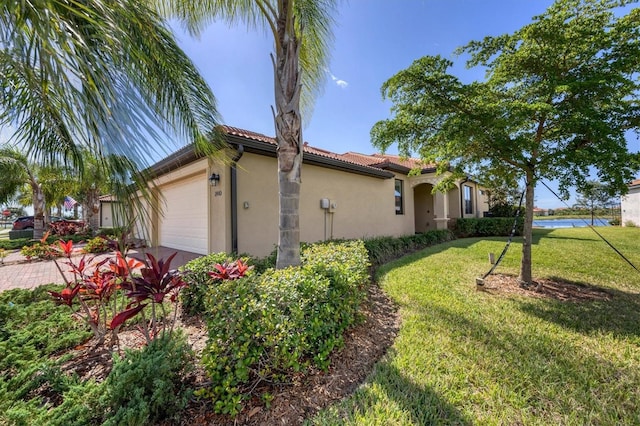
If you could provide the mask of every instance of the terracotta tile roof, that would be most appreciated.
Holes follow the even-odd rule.
[[[339,154],[326,150],[314,147],[305,142],[303,148],[304,152],[314,154],[323,157],[341,161],[352,164],[379,169],[389,168],[389,166],[394,165],[411,169],[417,168],[422,169],[435,168],[435,164],[423,164],[420,160],[413,158],[408,158],[404,159],[397,155],[379,154],[363,154],[355,152],[347,152],[343,154]],[[238,128],[224,125],[222,128],[225,133],[236,136],[267,143],[273,146],[277,144],[275,138]]]
[[[381,168],[388,167],[392,164],[410,169],[424,169],[435,168],[436,164],[424,164],[421,160],[413,158],[403,158],[397,155],[381,154],[378,153],[369,155],[352,152],[347,152],[341,156],[349,158],[358,163]]]
[[[231,126],[223,125],[221,127],[225,133],[232,135],[254,140],[259,141],[265,142],[276,146],[276,142],[275,138],[271,137],[258,133],[249,131]]]
[[[640,185],[640,179],[636,179],[636,180],[631,181],[629,185],[629,186],[633,186]]]

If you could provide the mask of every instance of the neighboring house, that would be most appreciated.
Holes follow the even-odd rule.
[[[225,126],[226,139],[236,160],[235,166],[223,165],[208,159],[197,157],[191,147],[186,147],[153,166],[154,182],[163,197],[157,202],[163,214],[151,213],[151,221],[138,221],[138,236],[146,235],[149,243],[203,254],[222,251],[267,256],[277,244],[279,217],[276,148],[276,140],[261,134]],[[423,166],[415,159],[403,160],[396,155],[368,155],[351,152],[338,154],[312,147],[305,143],[302,168],[302,182],[299,207],[301,241],[312,242],[336,238],[347,239],[380,236],[399,236],[447,228],[452,218],[482,217],[488,209],[485,191],[470,179],[459,181],[450,192],[432,194],[433,187],[442,179],[431,165]],[[411,169],[420,169],[420,174],[409,176]],[[103,213],[101,217],[103,225],[109,220]]]
[[[533,211],[534,216],[547,216],[549,215],[549,211],[546,209],[535,207],[534,206]]]
[[[631,226],[640,226],[640,179],[632,181],[629,185],[629,190],[627,195],[621,197],[621,222],[622,226],[626,226],[630,224],[634,224]]]
[[[114,227],[114,216],[117,212],[114,208],[117,202],[115,200],[113,196],[108,195],[104,195],[99,197],[100,212],[99,217],[98,228],[110,228]]]

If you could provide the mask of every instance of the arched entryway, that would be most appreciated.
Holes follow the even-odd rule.
[[[416,185],[413,189],[414,193],[414,206],[415,228],[415,233],[422,233],[431,230],[437,229],[436,226],[434,211],[435,210],[434,197],[432,193],[433,185],[426,183]]]

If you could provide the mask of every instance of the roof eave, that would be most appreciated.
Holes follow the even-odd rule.
[[[393,177],[393,173],[380,169],[358,165],[308,152],[303,153],[303,164],[307,164],[358,174],[383,179],[389,179]],[[248,152],[273,157],[277,157],[277,149],[276,145],[234,135],[227,135],[228,142],[232,145],[243,145],[245,152]]]
[[[308,164],[381,179],[389,179],[395,176],[392,172],[372,166],[365,166],[340,160],[309,152],[303,153],[303,164]],[[197,154],[190,144],[145,170],[155,178],[168,173],[202,158],[202,156]],[[277,158],[277,146],[271,143],[242,136],[227,133],[225,137],[230,146],[234,146],[243,145],[245,152],[253,153],[270,157]],[[408,173],[409,169],[405,167],[400,172]]]

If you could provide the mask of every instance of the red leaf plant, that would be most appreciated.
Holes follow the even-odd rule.
[[[60,292],[49,291],[49,293],[55,301],[61,304],[65,304],[71,307],[74,299],[81,287],[77,285],[72,288],[68,287],[63,288]]]
[[[61,263],[69,266],[69,272],[73,273],[73,279],[68,279],[57,260],[56,264],[67,286],[59,292],[50,291],[52,298],[58,302],[71,307],[76,299],[81,306],[81,310],[75,313],[89,325],[98,340],[98,344],[102,344],[108,332],[112,332],[112,340],[117,342],[117,334],[124,323],[140,314],[142,318],[142,329],[148,343],[158,334],[159,319],[155,305],[159,304],[162,314],[162,333],[166,333],[166,311],[163,303],[167,295],[174,306],[174,314],[169,333],[173,331],[177,310],[177,294],[186,284],[178,272],[170,269],[171,262],[176,254],[171,255],[166,261],[148,254],[145,263],[128,257],[120,251],[100,261],[95,261],[96,257],[83,256],[77,261],[72,260],[73,242],[58,241],[58,244],[67,260]],[[144,315],[144,307],[151,305],[151,319],[147,321]]]
[[[246,265],[248,264],[243,263],[241,259],[239,259],[233,262],[225,262],[222,264],[215,264],[216,271],[212,271],[208,272],[210,277],[216,280],[234,280],[239,279],[245,276],[248,271],[254,267]]]
[[[126,292],[127,297],[134,300],[128,307],[128,311],[136,310],[133,314],[122,319],[122,323],[139,312],[143,315],[142,308],[137,309],[137,307],[151,305],[151,319],[143,322],[143,330],[148,343],[154,337],[159,335],[159,322],[163,323],[160,330],[163,335],[166,331],[167,320],[161,321],[155,305],[160,305],[161,318],[166,319],[166,310],[163,303],[168,295],[173,305],[173,317],[169,333],[173,332],[177,310],[177,296],[181,289],[185,287],[186,283],[179,272],[171,269],[171,263],[177,253],[172,254],[165,260],[156,258],[151,254],[147,252],[144,265],[140,270],[140,276],[132,276],[130,280],[123,283],[122,287]],[[135,308],[131,308],[135,303],[139,305]]]
[[[137,315],[146,305],[144,304],[139,304],[133,308],[129,308],[116,314],[111,321],[109,326],[113,330],[117,329],[120,326],[127,320]]]

